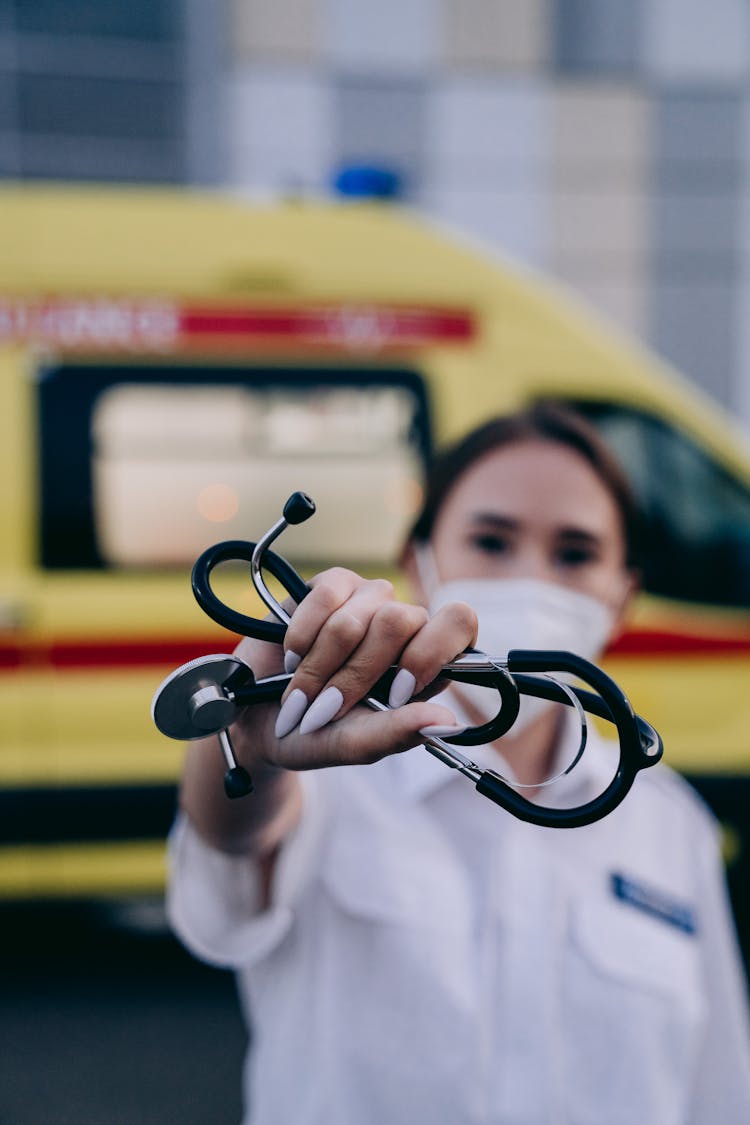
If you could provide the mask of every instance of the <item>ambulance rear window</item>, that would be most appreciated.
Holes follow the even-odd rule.
[[[573,402],[598,427],[627,472],[645,517],[646,529],[644,549],[643,584],[646,592],[673,599],[710,605],[750,608],[750,488],[716,461],[689,436],[661,418],[632,408],[609,403]]]
[[[285,534],[284,552],[309,563],[392,564],[420,501],[424,464],[429,451],[429,428],[423,383],[415,373],[403,371],[325,371],[170,368],[103,368],[66,366],[52,370],[40,381],[42,562],[48,568],[189,566],[205,547],[222,539],[255,539],[278,519],[287,496],[300,488],[314,498],[318,512],[308,524]]]

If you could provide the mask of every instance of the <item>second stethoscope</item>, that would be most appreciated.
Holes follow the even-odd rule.
[[[574,827],[592,823],[610,813],[628,793],[638,772],[655,764],[663,754],[662,742],[654,728],[634,711],[618,685],[597,666],[569,652],[513,650],[501,659],[470,649],[442,667],[441,678],[481,685],[498,692],[499,708],[493,720],[449,737],[421,736],[426,749],[443,763],[475,782],[476,790],[520,819],[546,827]],[[541,698],[572,706],[578,714],[581,731],[579,746],[571,764],[533,789],[549,785],[574,768],[584,751],[587,731],[586,711],[614,723],[619,741],[619,759],[615,773],[602,793],[581,805],[569,808],[541,806],[517,791],[525,788],[490,769],[483,769],[457,749],[493,742],[509,731],[518,716],[521,694]],[[264,569],[275,577],[298,605],[311,590],[290,564],[269,548],[288,526],[303,523],[316,511],[312,499],[299,491],[288,499],[281,518],[256,543],[239,540],[222,542],[204,551],[193,566],[192,591],[201,608],[217,623],[235,633],[281,644],[291,617],[265,583]],[[251,668],[236,656],[213,654],[193,660],[175,670],[159,687],[153,699],[152,716],[158,729],[173,739],[190,740],[217,733],[226,762],[225,789],[228,797],[240,797],[253,791],[248,772],[236,762],[228,729],[246,706],[280,699],[292,677],[287,673],[256,679]],[[277,621],[256,619],[240,613],[219,600],[211,587],[210,576],[215,566],[228,561],[249,562],[253,585]],[[393,667],[372,689],[364,703],[376,710],[389,710],[385,700],[397,668]],[[558,679],[553,674],[571,674],[594,691]]]

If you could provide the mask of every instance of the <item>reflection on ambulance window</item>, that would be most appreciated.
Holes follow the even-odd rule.
[[[41,372],[38,380],[40,561],[47,568],[190,566],[202,549],[223,539],[255,539],[278,519],[288,495],[300,488],[314,497],[318,510],[309,523],[284,533],[283,552],[303,563],[380,564],[393,562],[408,524],[418,506],[430,438],[424,382],[415,371],[396,369],[257,368],[126,364],[106,366],[67,363]]]
[[[414,404],[402,389],[390,387],[319,388],[303,392],[273,388],[260,392],[241,387],[125,386],[114,387],[100,397],[91,420],[94,439],[93,483],[94,519],[100,552],[107,563],[125,566],[188,562],[217,538],[255,538],[279,518],[286,496],[301,488],[314,498],[319,511],[310,523],[285,536],[285,551],[313,560],[392,562],[420,499],[421,462],[410,440]]]
[[[143,371],[111,369],[82,379],[60,369],[58,380],[69,393],[52,395],[43,416],[43,431],[43,524],[46,566],[82,565],[61,508],[67,494],[74,528],[85,522],[70,482],[71,434],[80,442],[82,416],[86,418],[86,472],[78,456],[79,492],[88,493],[89,565],[132,567],[190,565],[203,548],[225,538],[255,539],[278,519],[287,496],[299,488],[312,495],[318,509],[312,521],[285,534],[283,552],[305,562],[392,564],[420,501],[423,470],[429,439],[422,383],[412,372],[289,373],[215,370],[212,379],[162,368]],[[55,463],[65,472],[66,488],[55,487]],[[55,400],[66,403],[64,413],[54,410]]]
[[[675,599],[699,603],[750,608],[750,490],[714,460],[689,437],[661,419],[635,409],[612,404],[577,402],[576,406],[598,426],[628,472],[645,516],[645,552],[643,582],[646,592]]]

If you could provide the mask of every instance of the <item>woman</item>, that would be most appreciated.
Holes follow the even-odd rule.
[[[496,656],[513,647],[565,648],[594,659],[617,631],[636,584],[636,521],[626,482],[595,434],[569,411],[542,407],[482,427],[434,464],[424,507],[402,556],[416,604],[398,602],[390,585],[336,569],[318,576],[287,630],[283,661],[294,675],[281,705],[248,710],[233,730],[234,748],[256,783],[253,797],[232,804],[223,798],[221,754],[211,740],[188,748],[180,819],[173,834],[170,912],[177,931],[198,956],[235,969],[254,1028],[247,1070],[248,1124],[402,1125],[470,1123],[743,1123],[750,1119],[750,1069],[744,987],[729,920],[713,821],[692,791],[663,766],[642,773],[624,803],[604,821],[566,833],[521,823],[477,796],[470,784],[420,749],[420,732],[448,733],[482,720],[491,708],[481,690],[454,685],[427,699],[441,666],[473,642]],[[553,705],[530,703],[506,738],[471,752],[474,759],[511,773],[531,793],[576,752],[576,726]],[[611,774],[613,747],[592,729],[582,764],[538,799],[580,804],[602,790]],[[246,639],[238,651],[260,676],[280,671],[282,654],[277,647]],[[387,714],[357,705],[393,664],[398,665]]]

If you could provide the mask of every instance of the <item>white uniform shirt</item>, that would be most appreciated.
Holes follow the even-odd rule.
[[[623,804],[603,822],[576,830],[545,829],[520,822],[474,792],[473,785],[417,748],[374,765],[300,774],[305,796],[302,821],[282,849],[275,871],[271,908],[259,912],[259,880],[253,863],[207,848],[184,818],[178,821],[171,840],[170,917],[178,935],[201,959],[237,970],[241,997],[252,1024],[252,1046],[246,1070],[246,1125],[745,1125],[750,1121],[750,1048],[744,982],[734,943],[713,821],[693,792],[663,766],[641,773]],[[544,796],[562,805],[589,799],[611,773],[612,749],[593,732],[582,765]]]

